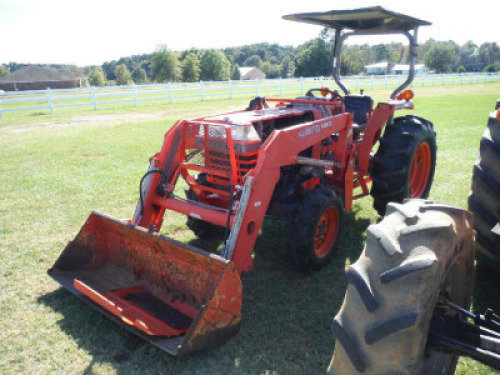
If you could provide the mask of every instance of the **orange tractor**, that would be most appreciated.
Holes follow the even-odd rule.
[[[265,217],[290,218],[289,249],[292,263],[303,269],[319,270],[331,260],[340,237],[343,213],[352,209],[353,200],[372,194],[377,211],[383,214],[387,202],[427,196],[432,183],[436,158],[436,141],[432,123],[417,116],[394,117],[397,110],[413,109],[412,92],[404,89],[413,81],[418,27],[430,23],[375,7],[355,10],[288,15],[286,19],[322,25],[335,29],[333,76],[343,93],[323,87],[311,89],[302,97],[294,99],[253,99],[245,110],[179,121],[166,132],[161,150],[151,157],[149,171],[141,178],[139,201],[132,221],[122,221],[93,211],[75,239],[69,243],[48,274],[60,284],[108,316],[169,353],[179,355],[223,343],[237,331],[240,325],[242,297],[241,273],[253,269],[252,251]],[[371,96],[352,94],[339,77],[339,59],[342,42],[350,35],[397,33],[407,36],[410,43],[410,73],[405,82],[392,93],[391,99],[374,106]],[[218,255],[176,241],[158,233],[170,211],[186,214],[188,227],[199,237],[221,235],[224,239],[223,251]],[[177,196],[175,188],[180,177],[188,186],[185,197]],[[374,156],[371,149],[378,141],[380,145]]]

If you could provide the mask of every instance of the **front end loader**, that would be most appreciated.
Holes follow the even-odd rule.
[[[435,133],[431,122],[416,116],[395,117],[396,110],[413,109],[412,92],[405,89],[413,80],[416,51],[417,28],[427,22],[375,7],[355,10],[290,15],[284,18],[335,28],[333,77],[345,94],[324,87],[311,89],[304,96],[293,99],[254,98],[245,110],[179,121],[166,132],[161,150],[150,159],[149,169],[140,181],[139,200],[133,218],[125,222],[96,212],[92,213],[76,238],[69,243],[48,274],[60,284],[106,315],[167,352],[178,355],[224,343],[239,329],[241,317],[242,289],[240,274],[252,270],[254,245],[265,217],[290,219],[290,232],[288,246],[292,263],[302,269],[318,270],[327,265],[334,254],[342,229],[342,215],[352,209],[353,200],[372,194],[377,211],[383,213],[387,201],[401,201],[406,197],[424,198],[428,195],[433,178],[436,155]],[[342,41],[349,35],[383,34],[397,32],[406,35],[410,42],[410,74],[407,80],[391,94],[391,99],[374,106],[371,96],[352,94],[340,79],[338,65]],[[159,234],[162,225],[172,211],[187,215],[187,226],[199,237],[221,236],[225,243],[220,254],[195,248]],[[186,197],[181,197],[175,188],[180,178],[187,184]],[[372,156],[372,148],[380,139],[380,146],[376,154]]]

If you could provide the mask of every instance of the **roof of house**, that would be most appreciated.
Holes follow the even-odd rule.
[[[400,64],[396,64],[393,68],[393,70],[409,71],[410,69],[410,65]],[[415,67],[416,70],[421,68],[426,66],[424,65],[426,64],[416,64]]]
[[[42,67],[34,65],[29,65],[22,68],[18,69],[11,73],[7,75],[0,80],[2,82],[31,82],[50,81],[71,80],[81,78],[81,75],[68,71],[63,72],[47,67]]]
[[[366,65],[365,68],[387,68],[389,64],[388,62],[379,62],[374,64]]]
[[[247,74],[253,70],[255,69],[259,70],[258,69],[257,67],[239,67],[240,74],[243,76]]]

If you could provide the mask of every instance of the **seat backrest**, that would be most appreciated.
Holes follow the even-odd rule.
[[[369,114],[373,107],[374,102],[371,96],[365,95],[346,95],[343,100],[346,108],[346,112],[353,113],[354,115],[354,122],[359,125],[364,125],[367,121],[367,114]]]

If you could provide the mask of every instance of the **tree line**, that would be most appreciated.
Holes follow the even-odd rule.
[[[87,76],[91,85],[100,86],[110,84],[125,85],[134,82],[138,84],[149,82],[182,82],[239,80],[240,76],[240,67],[257,67],[265,73],[267,78],[276,78],[326,76],[331,75],[332,59],[331,51],[333,34],[325,28],[318,37],[296,47],[265,43],[219,49],[190,49],[178,52],[172,51],[165,45],[160,45],[153,53],[124,57],[104,63],[100,66],[87,66],[82,69]],[[500,70],[500,47],[494,42],[488,42],[478,45],[471,41],[459,45],[453,41],[438,41],[430,39],[418,46],[417,63],[424,63],[428,69],[437,73],[495,71]],[[354,75],[363,73],[365,66],[373,63],[385,61],[394,64],[408,64],[408,46],[395,42],[387,44],[370,45],[366,44],[350,44],[344,46],[340,59],[340,75]],[[0,77],[25,65],[10,62],[0,67]],[[64,65],[52,64],[55,69],[67,69]]]

